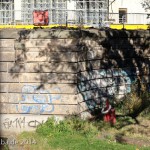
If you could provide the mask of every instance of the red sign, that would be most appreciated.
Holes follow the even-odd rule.
[[[34,11],[33,12],[33,24],[37,26],[42,26],[50,24],[49,23],[49,21],[48,10],[36,10]]]

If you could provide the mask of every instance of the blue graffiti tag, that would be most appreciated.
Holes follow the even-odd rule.
[[[52,113],[54,110],[54,106],[53,101],[57,100],[61,100],[61,94],[54,94],[56,95],[50,94],[51,93],[47,90],[40,89],[39,90],[37,86],[25,85],[22,89],[22,99],[20,100],[18,105],[16,105],[16,108],[18,112],[26,114],[24,113]],[[60,88],[56,88],[58,87],[51,89],[57,93],[61,93],[61,92]]]
[[[78,90],[81,94],[87,105],[89,109],[96,107],[97,103],[102,103],[104,97],[104,99],[115,95],[119,97],[117,98],[121,98],[124,94],[132,92],[131,91],[131,85],[133,81],[130,75],[130,70],[128,70],[128,73],[126,70],[118,69],[102,69],[98,70],[89,70],[86,75],[82,74],[79,75],[80,82],[78,82]]]

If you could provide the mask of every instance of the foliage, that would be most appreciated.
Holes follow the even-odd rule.
[[[43,124],[37,127],[36,132],[41,135],[45,136],[49,136],[48,135],[53,133],[55,129],[55,123],[56,123],[53,117],[50,118]]]
[[[140,87],[139,89],[139,85],[136,83],[131,86],[131,93],[126,94],[125,97],[123,97],[120,103],[118,103],[119,108],[124,115],[127,115],[132,117],[135,118],[143,112],[147,112],[146,110],[150,108],[150,93],[144,84],[140,82]]]
[[[49,118],[47,122],[41,125],[37,128],[36,132],[26,132],[22,133],[19,137],[19,139],[23,138],[24,139],[33,139],[35,140],[37,144],[25,145],[24,145],[23,149],[28,149],[32,150],[36,149],[41,150],[89,150],[112,150],[110,149],[117,150],[121,150],[119,149],[128,150],[135,150],[138,146],[121,144],[117,143],[115,139],[113,139],[113,135],[111,132],[111,126],[101,121],[94,121],[82,120],[79,116],[73,115],[74,116],[69,116],[64,119],[63,121],[57,122],[56,122],[54,118]],[[103,136],[103,128],[108,133]],[[140,150],[148,150],[148,148],[140,148]]]
[[[40,136],[36,133],[35,132],[34,138],[37,142],[37,144],[33,145],[24,145],[26,146],[19,148],[21,149],[28,150],[26,149],[35,150],[72,150],[108,150],[112,150],[110,149],[117,150],[122,150],[120,149],[127,150],[135,150],[137,147],[138,146],[120,144],[115,142],[112,142],[108,140],[101,140],[97,138],[93,138],[84,136],[77,133],[73,135],[68,135],[70,134],[64,135],[59,135],[52,137],[46,137]],[[26,133],[26,136],[24,133],[25,139],[29,139],[30,138],[30,134]],[[143,148],[139,150],[148,150],[148,148]]]
[[[150,0],[143,0],[142,5],[143,7],[146,11],[150,10]],[[150,16],[150,14],[148,14],[148,19]]]
[[[49,118],[46,123],[43,124],[39,126],[38,127],[36,131],[39,134],[43,136],[49,136],[61,134],[70,134],[74,135],[77,132],[81,133],[79,134],[95,135],[98,131],[96,127],[91,123],[87,121],[83,120],[79,117],[75,115],[67,117],[65,120],[61,121],[59,121],[59,123],[56,122],[54,118]]]

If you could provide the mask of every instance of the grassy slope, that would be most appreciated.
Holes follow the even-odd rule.
[[[120,132],[113,127],[112,129],[109,125],[108,127],[101,123],[99,121],[98,124],[97,124],[85,121],[81,121],[80,119],[74,119],[76,118],[73,119],[64,121],[57,125],[54,124],[52,120],[49,120],[48,122],[37,128],[36,132],[25,132],[21,134],[18,138],[19,140],[24,139],[34,139],[36,143],[37,144],[29,144],[22,146],[18,147],[20,148],[18,149],[23,148],[26,150],[149,150],[150,148],[150,147],[140,147],[133,145],[121,144],[117,143],[113,136],[108,135],[107,138],[100,138],[98,137],[103,137],[102,134],[102,128],[105,126],[105,131],[107,131],[107,133],[114,134],[111,132],[115,132],[114,135],[119,133]],[[101,125],[102,127],[99,126]]]
[[[119,144],[115,142],[111,142],[107,140],[101,140],[91,137],[87,137],[83,135],[78,134],[72,135],[66,134],[65,136],[64,134],[54,135],[49,137],[39,136],[38,134],[34,133],[35,134],[31,133],[30,134],[26,132],[27,133],[23,133],[20,138],[29,139],[29,138],[33,138],[36,142],[37,144],[24,145],[23,147],[27,150],[27,149],[34,150],[136,150],[137,148],[136,146]],[[143,150],[148,150],[148,148],[143,148]]]

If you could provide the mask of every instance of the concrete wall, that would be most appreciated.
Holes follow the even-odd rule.
[[[150,79],[149,75],[150,71],[150,50],[149,31],[125,31],[109,30],[101,31],[97,33],[93,33],[94,38],[87,39],[83,40],[81,44],[82,50],[78,59],[79,61],[79,71],[77,76],[78,78],[78,83],[77,85],[79,94],[82,98],[83,101],[80,104],[81,112],[89,111],[93,114],[99,113],[99,108],[101,108],[103,104],[102,102],[107,99],[112,100],[116,97],[119,101],[126,94],[131,92],[131,84],[135,83],[140,85],[141,83],[145,85],[149,90],[149,83]]]
[[[125,94],[131,92],[131,84],[140,76],[145,84],[149,85],[150,50],[149,31],[128,31],[106,30],[100,31],[95,29],[85,30],[63,30],[59,29],[31,30],[12,30],[7,29],[0,31],[0,96],[1,130],[1,134],[7,135],[11,133],[11,132],[16,133],[26,130],[34,130],[36,126],[46,121],[47,118],[53,115],[58,119],[62,119],[66,115],[74,113],[80,113],[84,118],[94,113],[95,109],[102,104],[103,100],[114,95],[119,99]]]
[[[35,126],[44,121],[51,115],[55,115],[60,119],[65,115],[74,113],[79,112],[77,105],[76,85],[77,79],[76,80],[77,64],[77,50],[75,47],[74,39],[62,38],[56,39],[52,37],[45,39],[43,32],[41,31],[34,32],[34,30],[28,34],[27,32],[28,37],[24,40],[24,35],[26,35],[26,31],[23,31],[17,34],[18,31],[10,30],[4,30],[5,33],[1,32],[0,47],[0,92],[1,110],[0,108],[1,116],[1,131],[6,134],[8,130],[8,134],[11,130],[13,132],[18,132],[22,131],[26,129],[34,129],[30,123],[37,124]],[[12,36],[10,34],[14,34],[14,37]],[[45,34],[49,33],[48,30]],[[58,32],[56,35],[60,33]]]

